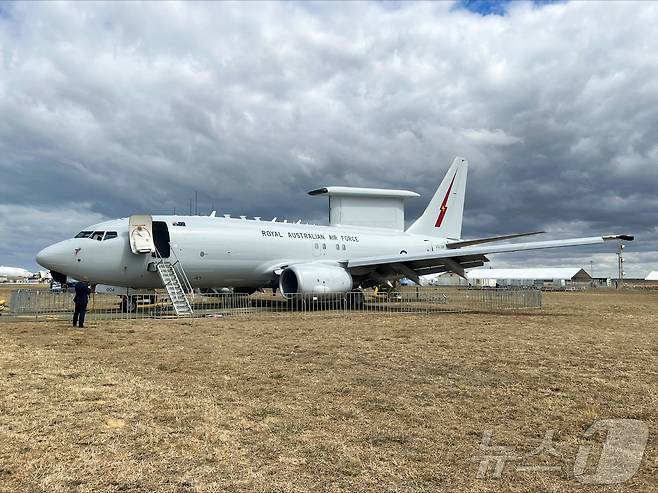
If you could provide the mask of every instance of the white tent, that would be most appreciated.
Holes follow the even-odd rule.
[[[650,281],[658,281],[658,271],[653,271],[649,273],[645,279],[645,280]]]

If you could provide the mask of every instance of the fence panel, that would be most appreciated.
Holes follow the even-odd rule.
[[[196,294],[191,301],[195,317],[218,317],[250,315],[262,313],[312,313],[339,312],[343,313],[426,314],[445,312],[499,312],[511,310],[540,309],[542,305],[542,291],[531,289],[477,289],[437,287],[405,287],[399,290],[386,292],[369,290],[346,293],[331,293],[316,297],[297,295],[285,300],[280,294],[258,293],[251,295],[232,293],[208,294]],[[136,320],[148,318],[175,318],[176,314],[167,294],[158,292],[152,294],[127,297],[109,294],[95,294],[90,297],[87,320]],[[52,292],[44,289],[20,289],[13,292],[10,299],[9,314],[18,317],[53,318],[69,318],[73,311],[73,294]]]

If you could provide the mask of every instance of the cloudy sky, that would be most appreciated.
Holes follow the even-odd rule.
[[[627,275],[643,276],[658,265],[658,3],[573,2],[541,4],[514,2],[500,6],[486,2],[384,3],[47,3],[0,3],[0,263],[35,268],[34,252],[97,221],[139,213],[189,212],[189,199],[198,191],[200,213],[208,213],[212,205],[221,213],[325,221],[326,201],[305,194],[317,186],[340,185],[406,188],[420,192],[426,198],[408,202],[407,218],[418,215],[456,154],[468,157],[470,165],[463,236],[475,237],[544,229],[556,238],[607,233],[635,233],[637,241],[627,246]],[[495,256],[491,266],[588,266],[592,259],[596,275],[615,272],[615,244],[602,247]]]

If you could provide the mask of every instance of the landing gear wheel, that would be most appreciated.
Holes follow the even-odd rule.
[[[351,309],[359,310],[363,308],[364,301],[363,297],[363,293],[361,289],[357,289],[347,293],[344,301],[346,308]]]
[[[120,304],[120,308],[123,313],[135,313],[137,306],[137,302],[136,297],[132,296],[122,296]]]

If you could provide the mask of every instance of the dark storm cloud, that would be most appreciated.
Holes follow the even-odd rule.
[[[327,201],[306,197],[305,192],[317,186],[339,184],[409,188],[430,195],[455,154],[464,155],[471,161],[464,234],[469,237],[547,228],[555,237],[629,231],[638,235],[629,271],[637,276],[656,266],[658,210],[658,85],[658,42],[653,34],[658,18],[658,7],[650,3],[574,2],[540,7],[511,1],[504,16],[483,16],[442,3],[385,4],[156,3],[152,4],[90,3],[20,3],[4,5],[0,21],[0,263],[32,266],[36,249],[101,219],[143,212],[163,213],[188,211],[188,200],[198,190],[202,212],[214,205],[222,213],[323,220]],[[497,257],[496,263],[587,265],[594,257],[602,268],[614,272],[613,247]],[[408,218],[419,214],[426,201],[409,201]]]

